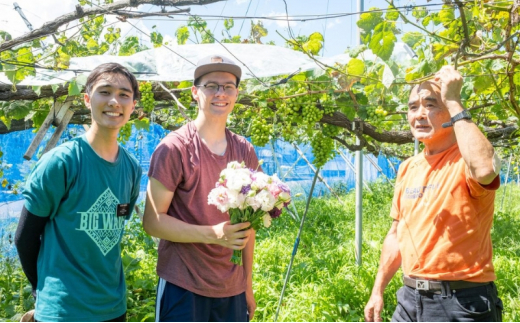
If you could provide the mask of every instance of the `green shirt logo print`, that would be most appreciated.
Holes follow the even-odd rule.
[[[125,217],[117,217],[116,214],[117,205],[121,203],[119,201],[109,188],[107,188],[90,208],[87,212],[77,212],[81,215],[80,226],[77,230],[86,232],[91,239],[96,243],[102,253],[106,256],[109,251],[118,243],[124,226]]]

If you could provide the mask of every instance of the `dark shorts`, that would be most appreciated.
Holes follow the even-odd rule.
[[[199,295],[160,279],[157,293],[156,316],[156,321],[161,322],[249,322],[245,292],[235,296],[223,298],[212,298]]]
[[[397,322],[422,322],[427,321],[432,322],[436,321],[451,322],[457,321],[462,322],[501,322],[503,306],[502,302],[498,296],[495,284],[490,283],[486,285],[475,287],[449,291],[443,295],[441,292],[422,291],[408,286],[401,287],[397,293],[397,307],[392,317],[392,321]]]

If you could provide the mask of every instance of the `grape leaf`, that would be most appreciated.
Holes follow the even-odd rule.
[[[68,94],[69,96],[73,96],[81,94],[81,89],[82,91],[83,86],[79,85],[76,81],[77,80],[73,80],[69,83],[68,90]]]
[[[373,53],[379,57],[384,60],[388,60],[391,56],[397,39],[392,28],[387,28],[387,23],[383,22],[379,32],[374,32],[374,33],[368,47],[372,50]],[[378,29],[376,26],[376,30]]]

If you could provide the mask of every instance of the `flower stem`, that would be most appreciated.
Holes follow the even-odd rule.
[[[242,250],[235,250],[234,249],[233,254],[230,260],[233,263],[237,265],[242,266]]]

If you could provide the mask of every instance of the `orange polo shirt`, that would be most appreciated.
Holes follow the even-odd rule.
[[[491,184],[483,186],[470,176],[469,170],[461,155],[457,143],[444,152],[427,157],[424,152],[405,161],[399,168],[391,213],[391,217],[399,221],[397,233],[402,260],[402,267],[404,274],[413,277],[438,280],[463,280],[475,282],[488,282],[496,279],[492,262],[492,245],[490,232],[493,220],[495,192],[500,187],[500,179],[498,175]]]

